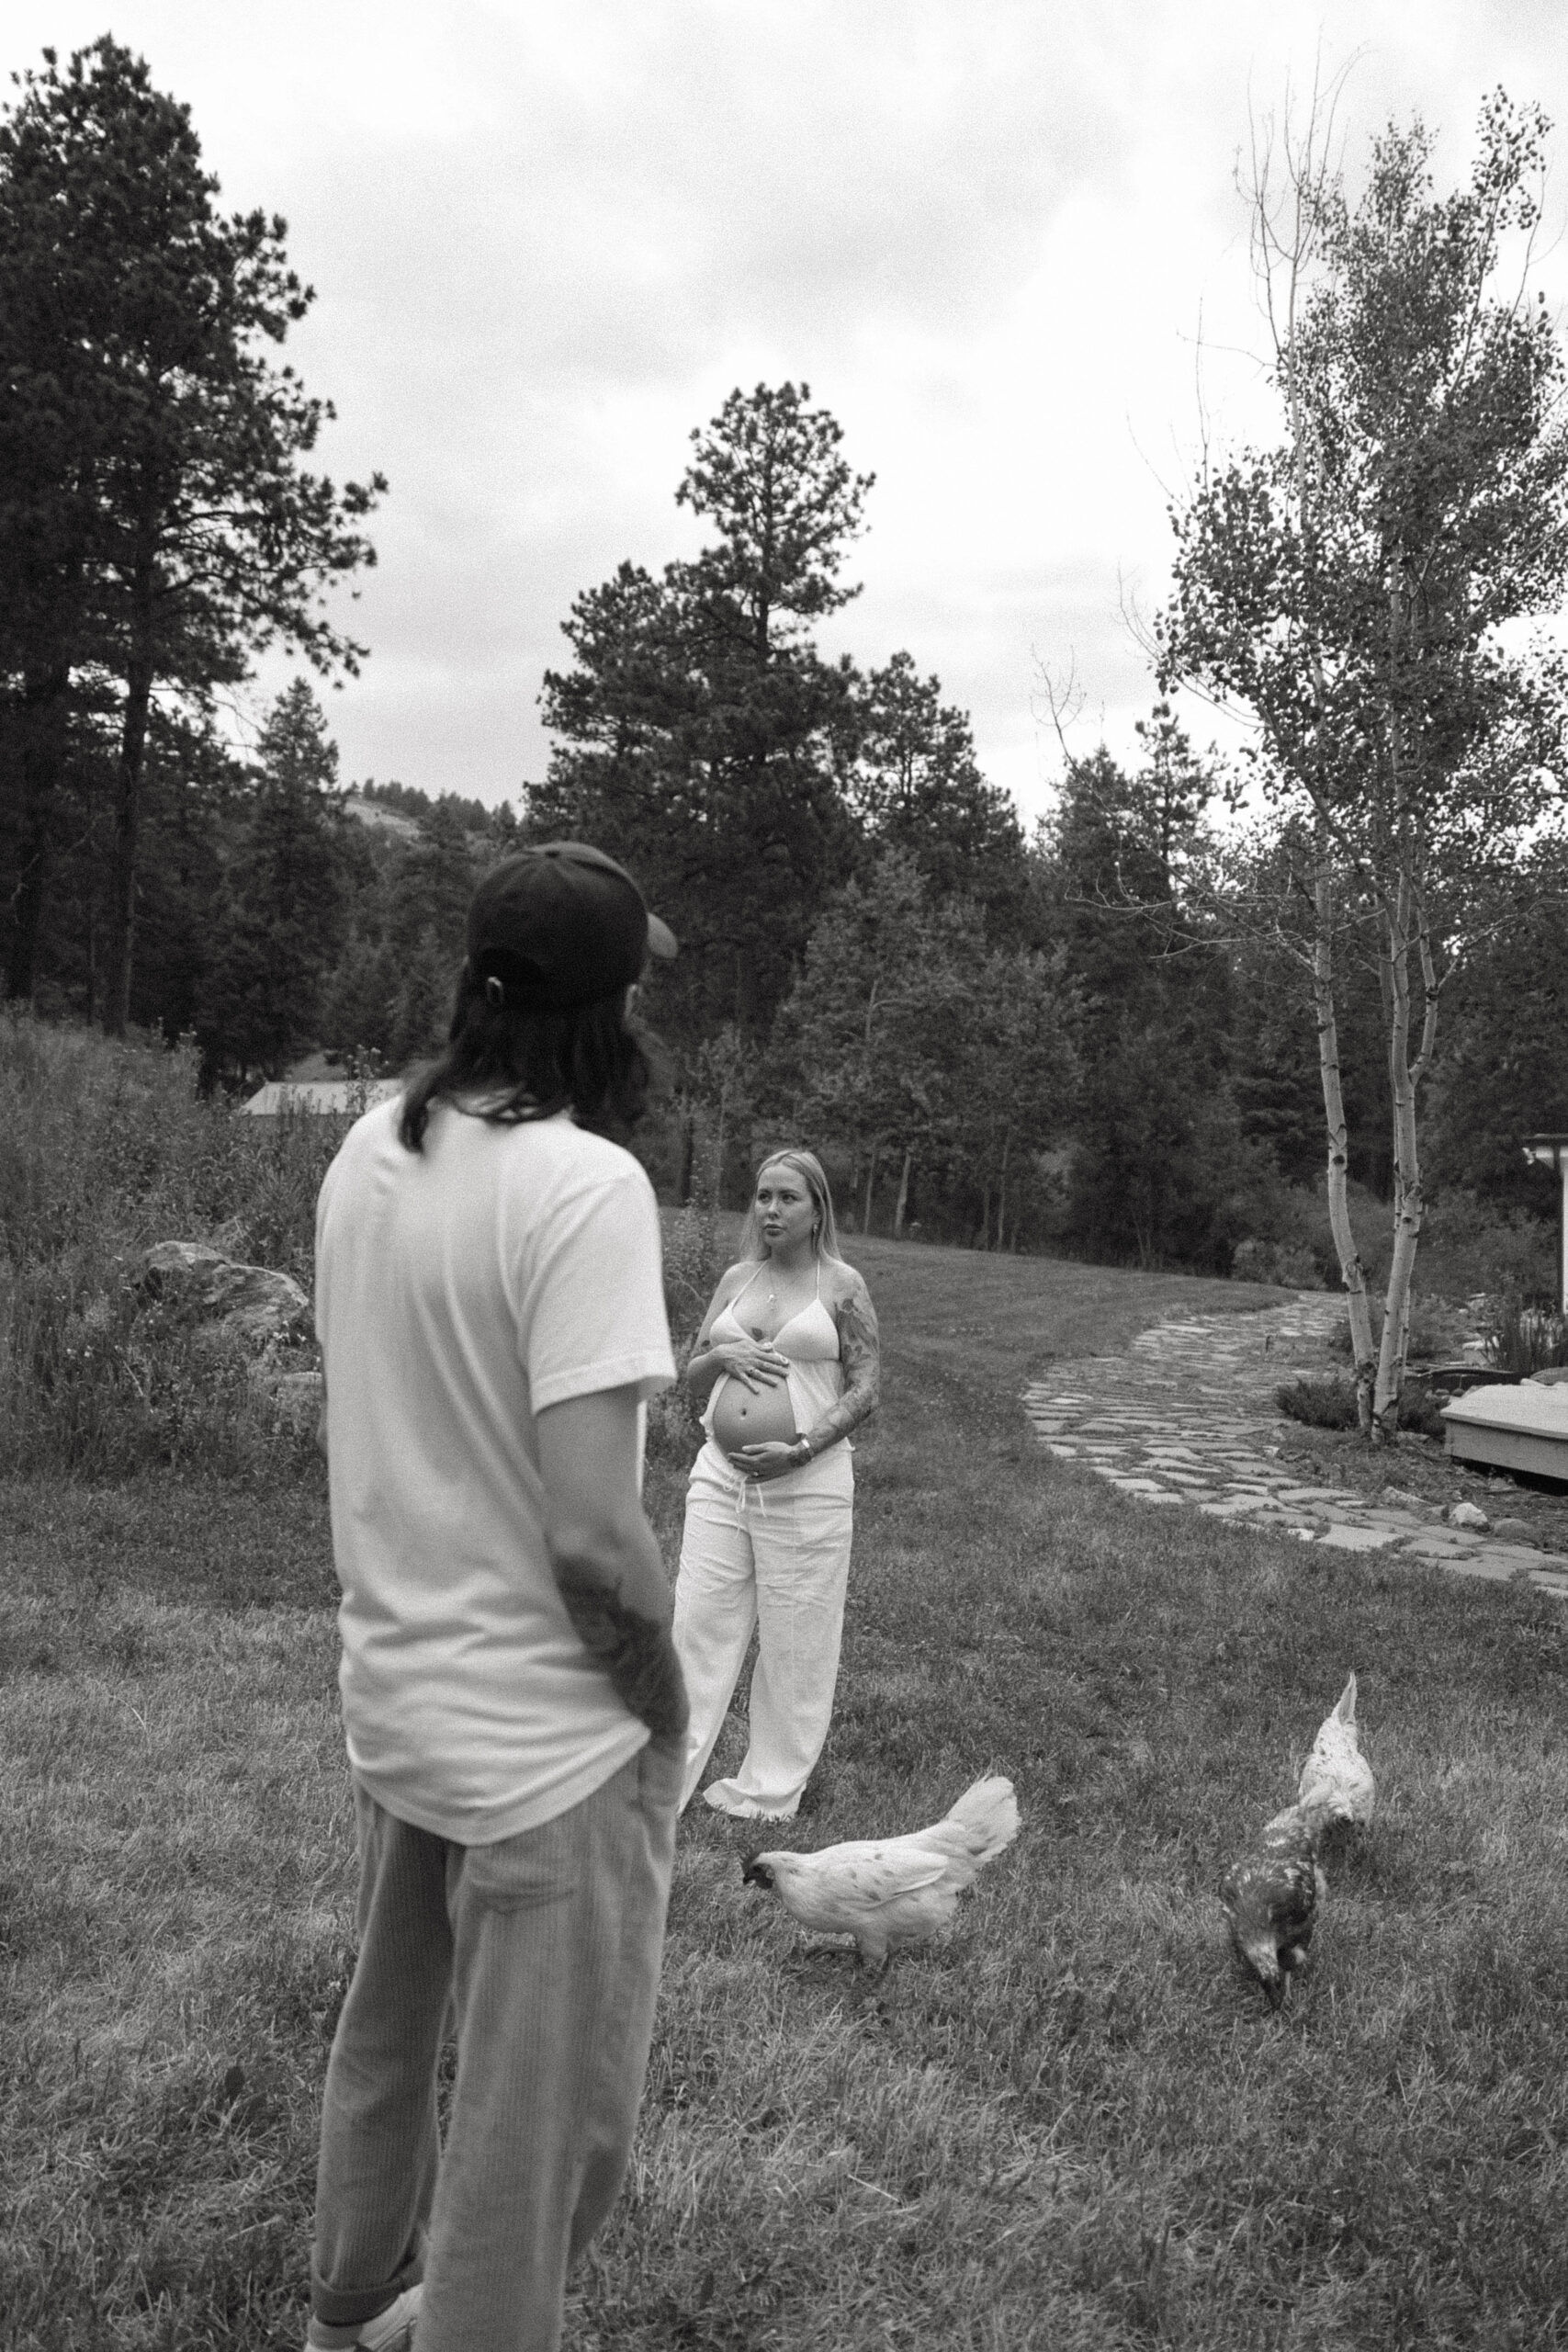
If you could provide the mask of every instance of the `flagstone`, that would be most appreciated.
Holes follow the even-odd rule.
[[[1403,1557],[1495,1582],[1523,1573],[1541,1589],[1568,1600],[1568,1561],[1526,1544],[1433,1524],[1422,1507],[1376,1503],[1351,1488],[1300,1483],[1289,1467],[1272,1465],[1287,1428],[1258,1395],[1263,1381],[1302,1375],[1294,1358],[1325,1337],[1341,1311],[1335,1298],[1303,1295],[1287,1306],[1241,1317],[1203,1317],[1168,1322],[1135,1338],[1127,1355],[1079,1359],[1070,1369],[1087,1386],[1070,1391],[1038,1383],[1022,1398],[1036,1437],[1053,1459],[1078,1463],[1138,1502],[1169,1508],[1184,1504],[1207,1516],[1349,1552],[1371,1553],[1397,1547]]]

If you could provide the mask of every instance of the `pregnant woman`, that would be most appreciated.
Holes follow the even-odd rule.
[[[879,1374],[877,1322],[863,1278],[840,1257],[829,1184],[814,1155],[795,1149],[775,1154],[761,1167],[744,1233],[744,1255],[720,1280],[684,1375],[698,1397],[706,1397],[705,1442],[690,1476],[672,1634],[692,1709],[682,1809],[707,1764],[756,1626],[760,1653],[750,1690],[750,1748],[737,1776],[709,1785],[705,1802],[733,1817],[784,1818],[795,1814],[828,1734],[836,1681],[852,1527],[853,1474],[848,1434],[876,1408]]]

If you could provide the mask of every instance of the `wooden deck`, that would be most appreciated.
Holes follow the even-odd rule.
[[[1447,1453],[1453,1457],[1568,1482],[1568,1384],[1541,1386],[1527,1381],[1517,1385],[1487,1385],[1457,1398],[1443,1408]]]

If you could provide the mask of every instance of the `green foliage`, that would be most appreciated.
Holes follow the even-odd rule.
[[[0,127],[0,686],[22,768],[21,884],[8,944],[9,992],[30,995],[72,724],[92,709],[117,747],[118,803],[109,911],[108,1020],[122,1028],[130,1011],[142,770],[154,687],[199,714],[266,643],[281,639],[319,668],[355,667],[364,650],[330,626],[319,590],[374,560],[357,526],[385,486],[380,477],[342,489],[301,467],[331,410],[265,355],[307,313],[312,296],[288,266],[281,221],[260,211],[223,219],[186,108],[152,87],[146,64],[106,34],[60,68],[51,51]],[[97,693],[106,679],[117,682],[107,707]]]
[[[255,792],[244,844],[229,877],[229,896],[217,924],[218,935],[197,1024],[206,1083],[279,1077],[302,1047],[319,1035],[323,985],[344,932],[347,879],[340,819],[333,802],[338,758],[319,705],[307,682],[299,678],[277,698],[258,742]]]
[[[1280,1412],[1304,1425],[1328,1430],[1352,1430],[1359,1425],[1359,1414],[1356,1382],[1350,1376],[1339,1374],[1302,1375],[1281,1384],[1274,1391],[1274,1401]]]
[[[1044,872],[1053,930],[1082,999],[1077,1037],[1084,1074],[1061,1238],[1092,1256],[1151,1265],[1176,1262],[1226,1272],[1234,1247],[1258,1226],[1252,1199],[1269,1173],[1267,1159],[1242,1136],[1229,1069],[1230,968],[1223,944],[1187,901],[1188,874],[1203,838],[1204,811],[1220,782],[1160,707],[1145,733],[1145,763],[1129,775],[1103,749],[1069,769],[1047,842]]]
[[[448,791],[435,796],[395,780],[381,782],[367,777],[356,787],[366,800],[381,804],[415,820],[432,818],[439,811],[454,817],[468,832],[492,836],[504,844],[516,831],[515,811],[506,803],[493,808],[475,798]]]
[[[1416,1311],[1412,1314],[1406,1339],[1406,1361],[1430,1362],[1453,1352],[1455,1344],[1440,1317]],[[1328,1342],[1331,1352],[1348,1363],[1353,1361],[1353,1339],[1348,1313],[1333,1329]],[[1383,1314],[1381,1304],[1371,1300],[1369,1304],[1374,1349],[1381,1345]]]
[[[1549,840],[1534,845],[1515,872],[1479,899],[1472,913],[1479,936],[1454,976],[1444,1002],[1449,1038],[1438,1070],[1430,1115],[1432,1174],[1446,1196],[1455,1188],[1534,1217],[1556,1217],[1552,1173],[1525,1158],[1520,1142],[1528,1133],[1568,1130],[1568,1062],[1562,1046],[1568,1026],[1568,845]]]
[[[1423,1288],[1433,1295],[1462,1300],[1477,1294],[1517,1294],[1528,1299],[1552,1295],[1555,1285],[1555,1223],[1514,1206],[1499,1206],[1459,1186],[1447,1187],[1426,1212],[1423,1227],[1421,1268]]]
[[[806,626],[853,594],[837,577],[871,480],[852,475],[839,453],[840,429],[827,411],[810,409],[808,387],[790,384],[732,395],[710,426],[694,435],[695,455],[676,498],[716,524],[718,538],[694,561],[669,564],[660,580],[627,563],[605,584],[577,598],[564,628],[576,658],[572,671],[545,676],[545,723],[560,738],[546,783],[527,794],[528,831],[592,839],[626,862],[683,943],[681,963],[659,982],[659,1021],[683,1052],[728,1018],[754,1035],[768,1027],[824,891],[850,865],[854,833],[837,778],[838,744],[851,719],[852,675],[818,656]]]
[[[964,712],[941,703],[939,679],[919,677],[910,654],[899,650],[883,669],[871,671],[859,692],[854,761],[848,791],[852,807],[873,843],[904,853],[918,864],[936,904],[957,897],[984,911],[987,931],[994,940],[1016,933],[1024,918],[1029,888],[1023,839],[1011,797],[986,781],[977,764],[969,721]]]
[[[1254,248],[1262,264],[1282,433],[1272,446],[1205,461],[1191,492],[1175,510],[1174,594],[1158,625],[1161,675],[1236,704],[1256,728],[1256,773],[1275,812],[1274,844],[1300,848],[1271,902],[1239,907],[1258,936],[1294,961],[1310,944],[1315,1021],[1332,1106],[1337,1004],[1348,933],[1360,933],[1375,954],[1387,1050],[1393,1166],[1388,1312],[1397,1322],[1409,1296],[1424,1204],[1418,1091],[1431,1072],[1442,992],[1487,925],[1540,821],[1555,818],[1568,665],[1551,650],[1521,650],[1511,623],[1556,611],[1568,573],[1568,427],[1562,409],[1565,363],[1547,304],[1521,299],[1504,241],[1538,224],[1546,119],[1496,92],[1484,102],[1469,185],[1438,197],[1430,175],[1434,138],[1418,121],[1376,140],[1362,191],[1352,205],[1309,122],[1304,141],[1284,129],[1282,187],[1269,183],[1277,152],[1265,141],[1252,193]],[[1373,1412],[1391,1425],[1398,1405],[1396,1366],[1380,1363]],[[1336,1183],[1345,1163],[1338,1110],[1330,1108]],[[1359,1295],[1341,1227],[1348,1283]]]
[[[862,1226],[868,1224],[878,1162],[901,1166],[901,1205],[906,1211],[912,1171],[944,1180],[981,1207],[982,1238],[989,1240],[993,1200],[998,1242],[1034,1206],[1035,1153],[1062,1137],[1072,1113],[1077,1077],[1073,1038],[1076,1008],[1057,961],[1020,949],[987,948],[978,910],[964,901],[939,901],[909,852],[889,846],[860,881],[852,881],[829,902],[812,933],[803,971],[774,1031],[774,1075],[799,1134],[829,1136],[849,1153],[851,1187],[865,1182]]]
[[[1399,1414],[1399,1429],[1404,1433],[1443,1440],[1447,1428],[1439,1406],[1424,1378],[1417,1377],[1407,1381],[1402,1392]]]
[[[693,1200],[663,1218],[663,1281],[665,1303],[677,1367],[683,1372],[720,1276],[734,1255],[736,1220],[720,1215],[711,1197]],[[647,1446],[649,1468],[683,1480],[702,1442],[700,1417],[682,1378],[650,1401],[648,1411]]]
[[[231,1255],[284,1271],[311,1287],[315,1193],[347,1122],[316,1119],[253,1122],[198,1092],[195,1049],[114,1043],[89,1033],[54,1028],[13,1012],[0,1015],[0,1456],[8,1468],[43,1467],[92,1476],[121,1473],[142,1464],[196,1463],[233,1475],[299,1456],[310,1440],[276,1426],[271,1404],[248,1382],[246,1360],[148,1299],[138,1280],[139,1255],[155,1240],[207,1240]]]
[[[1568,1324],[1560,1313],[1525,1304],[1517,1295],[1508,1295],[1491,1302],[1485,1329],[1487,1363],[1523,1379],[1538,1372],[1568,1364]]]

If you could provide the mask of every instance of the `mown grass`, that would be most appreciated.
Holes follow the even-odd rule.
[[[1025,1827],[963,1908],[952,1939],[869,1982],[836,1954],[806,1952],[784,1913],[739,1885],[740,1834],[697,1807],[682,1832],[654,2061],[628,2194],[577,2283],[567,2343],[578,2352],[974,2347],[1532,2346],[1568,2341],[1568,2004],[1560,1964],[1568,1921],[1568,1632],[1555,1602],[1135,1508],[1032,1444],[1016,1391],[1044,1359],[1108,1351],[1163,1309],[1252,1304],[1240,1288],[875,1243],[859,1245],[888,1345],[885,1413],[860,1450],[856,1548],[839,1712],[797,1834],[803,1844],[917,1826],[987,1768],[1016,1780]],[[30,1478],[0,1489],[13,1562],[0,1634],[5,1972],[0,1983],[0,2345],[44,2352],[274,2346],[300,2328],[321,2071],[352,1955],[350,1825],[336,1709],[322,1486],[311,1469],[253,1486],[164,1476],[89,1487]],[[1213,1884],[1230,1850],[1287,1797],[1306,1741],[1354,1665],[1382,1801],[1366,1846],[1337,1863],[1314,1961],[1279,2018],[1234,1970]],[[672,1560],[680,1483],[656,1463],[649,1498]]]

